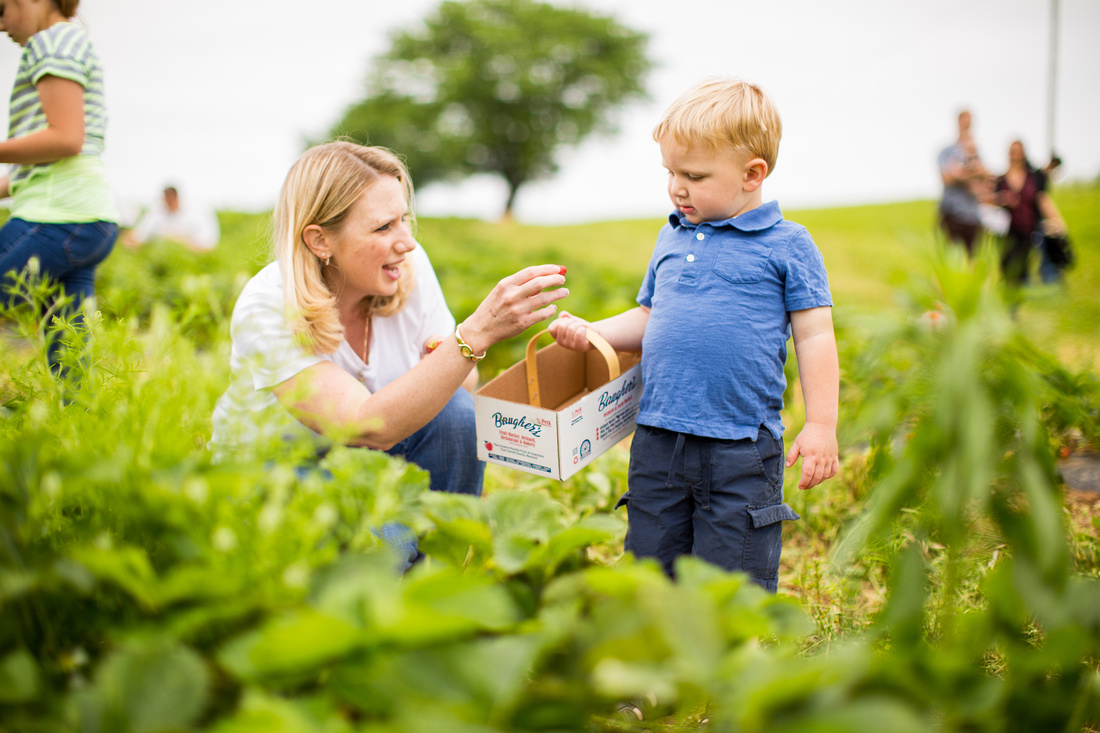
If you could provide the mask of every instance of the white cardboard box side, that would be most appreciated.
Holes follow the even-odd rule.
[[[479,459],[523,470],[534,474],[563,480],[571,476],[633,431],[641,390],[640,355],[620,351],[619,357],[623,372],[617,379],[608,381],[608,367],[597,352],[572,352],[553,344],[537,353],[540,386],[543,403],[555,405],[553,409],[533,407],[527,403],[526,365],[521,361],[480,389],[474,398]]]

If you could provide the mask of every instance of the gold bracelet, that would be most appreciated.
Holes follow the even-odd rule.
[[[454,335],[459,346],[463,356],[475,363],[485,358],[488,352],[486,352],[479,355],[475,354],[473,350],[463,339],[459,331],[460,324],[457,324],[455,330]]]

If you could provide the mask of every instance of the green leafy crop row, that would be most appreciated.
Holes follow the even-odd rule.
[[[0,360],[0,731],[363,731],[368,733],[645,730],[778,731],[1073,731],[1100,724],[1100,579],[1067,525],[1055,458],[1070,437],[1096,444],[1100,388],[1094,374],[1062,365],[1024,336],[987,260],[969,266],[948,255],[930,259],[896,311],[837,313],[843,375],[843,474],[812,492],[786,491],[803,520],[788,527],[781,595],[769,596],[741,576],[685,559],[673,583],[654,565],[621,555],[625,518],[611,508],[625,486],[625,454],[615,449],[564,484],[492,468],[483,499],[429,493],[424,472],[375,452],[334,450],[317,470],[301,471],[294,447],[264,464],[212,463],[205,449],[212,406],[227,382],[229,312],[242,278],[257,267],[261,227],[245,216],[216,255],[197,257],[178,249],[119,251],[104,268],[99,301],[85,333],[64,329],[75,386],[55,381],[45,364],[41,284],[23,283],[24,303],[5,309]],[[431,251],[457,314],[528,256],[477,237],[478,223],[449,223]],[[571,309],[591,318],[630,305],[638,274],[613,256],[585,262],[582,242],[537,254],[570,266]],[[401,577],[377,532],[395,521],[417,532],[424,559]],[[788,429],[798,429],[798,400],[789,400]],[[483,242],[485,259],[468,256],[474,242]]]

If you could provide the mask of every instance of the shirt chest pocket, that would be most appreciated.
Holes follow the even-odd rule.
[[[713,269],[718,276],[727,281],[734,284],[744,284],[760,282],[766,272],[773,248],[761,244],[741,242],[735,247],[725,248],[717,254]]]

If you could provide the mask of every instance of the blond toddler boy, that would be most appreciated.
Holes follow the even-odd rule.
[[[625,549],[636,556],[657,558],[671,576],[677,556],[693,555],[727,569],[743,571],[770,592],[777,589],[783,520],[799,519],[783,499],[783,470],[803,458],[799,489],[808,489],[835,475],[839,467],[836,435],[839,369],[831,316],[832,299],[821,253],[804,227],[784,220],[776,202],[763,203],[761,185],[775,167],[781,133],[780,115],[761,88],[743,81],[719,79],[701,82],[672,103],[654,130],[668,176],[668,193],[675,209],[660,232],[633,310],[590,324],[565,312],[549,327],[559,344],[578,351],[590,348],[583,330],[591,326],[619,350],[642,351],[643,389],[631,453],[627,492],[618,503],[629,508]],[[805,424],[784,457],[782,410],[785,386],[786,343],[792,335],[806,410]]]

